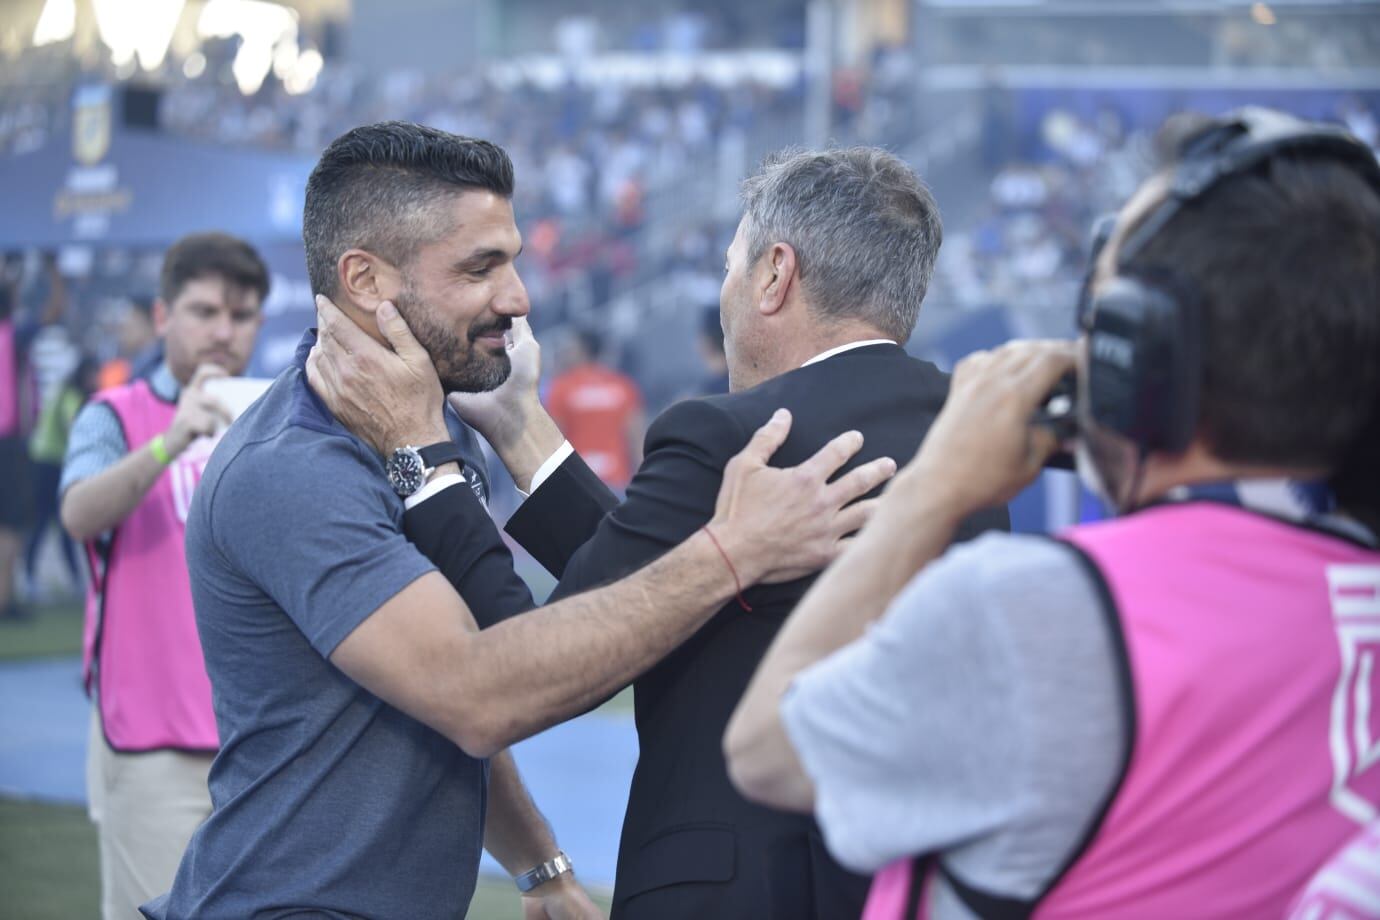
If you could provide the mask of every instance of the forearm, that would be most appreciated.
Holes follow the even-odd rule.
[[[535,805],[522,781],[510,750],[504,750],[494,755],[490,762],[488,809],[484,841],[485,849],[512,875],[517,875],[553,858],[557,852],[556,841],[548,824]]]
[[[144,498],[165,468],[149,447],[145,446],[128,454],[106,470],[72,485],[62,496],[60,515],[63,526],[73,538],[83,541],[90,540],[115,527],[127,518]]]
[[[966,511],[950,504],[940,490],[926,483],[923,471],[914,469],[899,474],[873,521],[859,535],[844,555],[817,580],[786,622],[769,649],[731,719],[723,742],[731,776],[744,795],[780,808],[808,810],[813,800],[812,788],[799,763],[779,715],[782,697],[797,673],[862,636],[868,625],[882,616],[892,600],[924,566],[944,553]]]
[[[473,711],[487,721],[481,735],[493,750],[506,746],[583,711],[631,681],[683,642],[736,592],[734,577],[710,539],[698,532],[689,540],[638,572],[612,585],[567,599],[504,622],[473,636],[474,650],[455,673],[460,683],[453,698],[485,701]]]

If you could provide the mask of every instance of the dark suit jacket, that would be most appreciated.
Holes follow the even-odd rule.
[[[751,614],[730,603],[691,639],[635,682],[635,714],[641,749],[622,833],[613,915],[628,920],[736,920],[857,918],[869,881],[840,868],[827,853],[811,818],[765,809],[742,798],[729,783],[720,744],[728,719],[777,630],[813,580],[754,588],[747,593]],[[911,459],[947,395],[947,377],[932,365],[909,357],[898,345],[862,347],[774,378],[749,391],[682,402],[665,411],[648,430],[644,463],[628,487],[626,500],[599,521],[592,537],[576,550],[574,543],[609,504],[607,493],[580,464],[567,463],[523,504],[508,525],[508,532],[561,579],[553,598],[607,583],[637,569],[689,537],[712,517],[724,465],[778,407],[789,408],[794,419],[789,438],[771,462],[782,467],[799,464],[839,433],[855,428],[865,435],[865,446],[847,468],[886,455],[903,464]],[[958,537],[1009,526],[1005,509],[993,509],[967,522]]]
[[[466,483],[445,490],[404,513],[404,532],[411,543],[437,567],[464,600],[482,629],[535,606],[529,589],[514,570],[512,555],[485,508],[490,490],[484,455],[476,435],[447,409],[446,423],[453,439],[461,449],[461,473]],[[582,466],[577,460],[568,465],[573,469]],[[590,527],[587,515],[581,526]]]

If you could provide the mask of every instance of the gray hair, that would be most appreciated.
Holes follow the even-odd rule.
[[[877,147],[853,147],[823,151],[784,150],[767,158],[759,172],[742,183],[748,263],[753,265],[774,242],[787,243],[795,250],[801,282],[813,311],[824,319],[863,319],[904,343],[911,335],[932,274],[943,233],[937,204],[923,181],[899,158]]]

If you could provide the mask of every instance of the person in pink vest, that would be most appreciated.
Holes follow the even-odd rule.
[[[746,796],[775,807],[814,811],[832,854],[852,870],[876,873],[864,918],[1281,918],[1318,867],[1380,813],[1380,729],[1371,704],[1380,691],[1380,524],[1375,445],[1380,425],[1380,170],[1372,154],[1343,131],[1257,108],[1214,119],[1174,119],[1160,135],[1166,163],[1121,210],[1092,267],[1080,305],[1081,342],[1017,342],[961,362],[947,403],[915,459],[895,477],[875,518],[797,607],[746,691],[724,737],[731,778]],[[1075,368],[1079,468],[1120,516],[1049,536],[992,534],[945,554],[955,523],[973,509],[1009,500],[1033,480],[1067,432],[1056,384]]]
[[[211,811],[206,775],[219,744],[209,682],[198,637],[184,552],[185,523],[192,495],[214,445],[213,436],[231,420],[227,408],[203,387],[208,380],[245,371],[262,321],[270,277],[261,258],[249,244],[220,232],[186,236],[170,247],[163,265],[154,319],[166,346],[166,360],[147,378],[98,392],[74,421],[60,483],[62,524],[73,537],[84,542],[92,568],[84,644],[84,680],[94,708],[86,771],[90,812],[99,829],[103,918],[138,917],[138,905],[169,887],[191,833]]]

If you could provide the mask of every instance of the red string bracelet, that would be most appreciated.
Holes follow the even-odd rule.
[[[738,605],[746,612],[752,612],[752,608],[744,599],[742,586],[737,572],[731,561],[719,542],[707,525],[701,528],[711,540],[729,568],[734,580],[737,591],[736,597]]]

